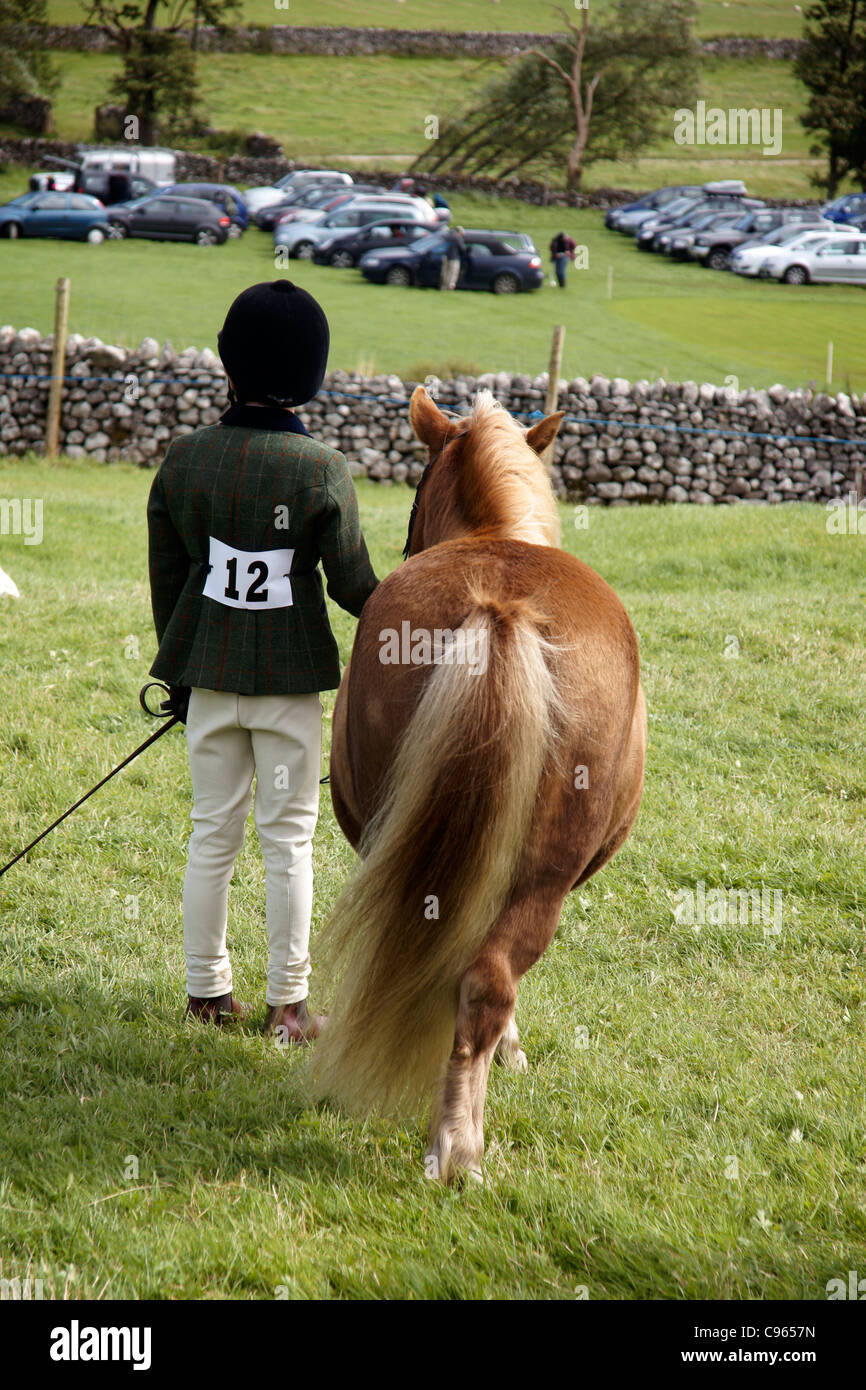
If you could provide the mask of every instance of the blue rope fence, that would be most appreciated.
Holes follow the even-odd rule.
[[[734,439],[738,438],[760,440],[782,443],[848,445],[866,449],[866,438],[829,435],[808,435],[729,429],[713,426],[688,426],[676,423],[646,423],[613,416],[591,417],[565,414],[566,422],[596,426],[618,425],[622,428],[644,431],[658,431],[687,435],[700,435]],[[323,388],[317,395],[361,402],[400,406],[408,406],[408,397],[395,397],[369,393],[360,393]],[[146,384],[182,385],[187,389],[213,389],[215,382],[211,379],[198,381],[180,377],[149,377]],[[70,375],[61,378],[66,383],[85,383],[125,385],[127,377],[82,377]],[[51,374],[20,372],[0,373],[0,380],[33,380],[47,382],[52,380]],[[509,411],[515,418],[529,420],[543,418],[543,412],[536,410],[531,412]]]

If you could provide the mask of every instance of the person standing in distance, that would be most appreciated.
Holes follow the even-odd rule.
[[[441,267],[440,280],[440,290],[451,291],[456,289],[466,254],[466,245],[462,226],[448,229],[446,233],[446,246]]]
[[[576,250],[576,244],[574,240],[561,230],[552,240],[550,244],[550,254],[559,288],[565,288],[567,270],[569,263],[574,261]]]
[[[266,1030],[298,1042],[316,1037],[325,1021],[308,1011],[309,941],[313,891],[312,840],[318,814],[322,707],[318,693],[339,685],[339,657],[327,615],[319,564],[325,571],[329,596],[357,618],[377,583],[360,527],[355,490],[343,454],[310,437],[293,409],[313,398],[322,386],[329,352],[329,326],[322,308],[306,291],[282,279],[250,286],[230,306],[217,346],[229,381],[229,406],[219,422],[173,440],[151,487],[148,508],[150,585],[158,652],[150,673],[171,686],[171,708],[186,724],[193,795],[192,824],[182,900],[189,1015],[218,1025],[247,1011],[235,998],[226,939],[229,883],[241,845],[255,775],[255,822],[265,864],[268,950]]]

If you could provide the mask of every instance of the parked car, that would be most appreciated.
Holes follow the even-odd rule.
[[[754,238],[759,238],[783,226],[826,225],[819,210],[799,208],[763,208],[746,215],[732,225],[716,229],[704,229],[695,239],[691,252],[692,258],[715,270],[729,269],[730,256],[735,247]]]
[[[26,193],[15,198],[0,208],[0,234],[10,239],[39,237],[84,240],[97,244],[105,240],[111,233],[106,210],[99,200],[89,195],[54,191]]]
[[[532,242],[521,234],[467,229],[464,233],[467,255],[457,288],[468,290],[486,290],[498,294],[509,294],[540,289],[545,278],[542,260]],[[447,233],[437,231],[407,247],[370,251],[361,258],[359,269],[369,281],[394,285],[439,286],[442,262],[448,242]],[[513,245],[519,245],[523,249],[515,250]]]
[[[635,202],[616,209],[610,209],[605,218],[605,226],[632,235],[641,223],[678,199],[699,193],[702,187],[698,185],[674,185],[650,192]]]
[[[340,202],[352,197],[363,195],[377,196],[386,192],[381,185],[340,185],[326,184],[300,188],[278,203],[266,206],[256,213],[254,219],[259,229],[272,232],[279,221],[305,220],[308,212],[328,211]]]
[[[847,229],[837,228],[829,234],[821,234],[801,239],[801,244],[778,248],[768,253],[759,273],[763,278],[775,278],[789,284],[826,283],[849,283],[866,285],[866,236],[859,234],[848,234]]]
[[[175,181],[176,158],[171,150],[154,147],[133,147],[127,145],[118,147],[79,148],[79,154],[74,160],[55,156],[44,156],[42,163],[59,166],[48,173],[57,189],[66,188],[71,191],[88,193],[101,199],[106,205],[138,197],[148,190],[167,186]]]
[[[351,175],[336,170],[296,170],[286,175],[272,186],[258,186],[244,191],[243,197],[250,214],[254,214],[266,206],[280,201],[289,190],[293,191],[315,184],[336,184],[351,185],[353,181]]]
[[[109,209],[108,218],[117,236],[159,240],[190,241],[200,245],[216,245],[227,240],[232,221],[215,202],[204,199],[180,197],[170,193],[156,197],[148,197],[125,204],[119,204]]]
[[[361,190],[356,191],[356,187],[331,186],[324,192],[320,191],[309,199],[300,204],[285,210],[274,219],[274,227],[295,222],[321,221],[322,217],[339,207],[363,197],[388,199],[388,195],[376,190],[365,192]],[[399,199],[406,195],[392,195],[393,198]]]
[[[823,215],[829,220],[839,223],[849,223],[854,216],[866,213],[866,192],[843,195],[824,205],[822,209]]]
[[[87,168],[73,161],[58,161],[55,156],[54,162],[64,163],[67,167],[33,174],[30,179],[30,188],[34,191],[44,190],[65,191],[85,194],[96,198],[105,205],[140,197],[150,191],[158,192],[159,188],[150,178],[121,169]]]
[[[635,239],[638,249],[645,251],[658,251],[661,236],[668,231],[690,230],[699,219],[706,213],[720,214],[728,211],[733,212],[742,217],[747,209],[764,206],[761,200],[743,197],[739,195],[719,195],[692,201],[675,215],[662,219],[658,224],[646,223],[636,235]]]
[[[201,198],[215,203],[230,218],[229,237],[233,238],[241,235],[249,225],[249,213],[242,195],[236,187],[227,184],[191,181],[172,184],[162,191],[167,194],[181,196],[188,198]]]
[[[658,250],[674,259],[687,259],[696,238],[700,233],[710,229],[723,229],[731,226],[742,218],[741,209],[736,209],[721,213],[716,210],[706,211],[687,226],[672,228],[658,236]]]
[[[806,235],[816,232],[831,232],[837,230],[833,223],[822,221],[821,223],[780,227],[771,232],[743,243],[732,251],[730,257],[730,269],[735,273],[756,278],[763,260],[772,248],[789,245]]]
[[[408,245],[438,229],[438,224],[431,222],[419,222],[402,217],[369,223],[363,227],[334,231],[333,235],[318,245],[312,258],[316,263],[348,268],[356,266],[363,254],[370,250],[383,249]]]
[[[349,200],[327,214],[317,214],[316,220],[290,223],[278,223],[274,235],[274,246],[286,246],[291,257],[310,259],[317,246],[341,229],[358,228],[391,215],[425,223],[431,218],[431,209],[425,200],[390,194],[387,198]]]
[[[696,191],[688,192],[670,201],[661,209],[641,218],[639,225],[631,230],[640,249],[650,249],[655,232],[663,232],[674,226],[685,226],[705,212],[716,211],[721,212],[738,208],[744,211],[751,206],[763,206],[763,201],[747,197],[745,184],[740,180],[709,181]]]

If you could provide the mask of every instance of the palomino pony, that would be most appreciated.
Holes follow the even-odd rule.
[[[363,610],[335,706],[330,771],[334,813],[362,862],[336,905],[322,945],[337,982],[329,1024],[312,1059],[317,1089],[361,1112],[401,1110],[434,1096],[426,1168],[432,1177],[481,1176],[484,1106],[491,1059],[525,1070],[514,1017],[518,981],[549,945],[567,893],[600,869],[629,835],[642,795],[646,724],[635,632],[616,594],[591,568],[559,549],[558,514],[542,452],[555,438],[562,416],[554,415],[524,431],[487,391],[479,393],[468,418],[447,418],[420,386],[411,397],[410,422],[431,455],[413,509],[405,563],[380,583]]]

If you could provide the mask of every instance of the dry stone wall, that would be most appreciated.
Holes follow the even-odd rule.
[[[505,57],[552,42],[553,34],[539,32],[417,30],[382,27],[271,25],[243,27],[199,26],[195,34],[198,52],[256,52],[337,56],[368,55]],[[793,58],[802,46],[802,39],[724,36],[702,42],[699,47],[709,55],[724,57],[759,57],[784,60]],[[97,25],[43,25],[38,31],[41,45],[48,49],[100,52],[117,51],[120,42]],[[190,42],[191,30],[181,31],[179,36]]]
[[[709,384],[612,380],[597,376],[561,383],[560,405],[567,415],[556,448],[553,483],[560,497],[597,504],[778,502],[842,497],[859,484],[859,470],[866,466],[866,397],[788,389],[781,385],[741,391]],[[177,351],[150,338],[130,350],[73,334],[69,339],[60,438],[62,452],[71,457],[157,466],[171,439],[217,421],[226,403],[225,377],[219,360],[210,349]],[[387,485],[417,482],[426,457],[408,423],[408,400],[414,385],[396,376],[365,377],[333,371],[318,398],[298,412],[311,433],[344,452],[353,473]],[[22,455],[43,448],[53,340],[31,328],[0,327],[0,455]],[[431,392],[443,407],[466,413],[477,390],[486,387],[523,422],[544,408],[547,377],[501,373],[430,383]]]

